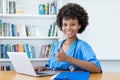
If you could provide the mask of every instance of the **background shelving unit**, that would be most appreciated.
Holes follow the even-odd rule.
[[[0,36],[0,44],[18,44],[18,43],[22,44],[29,43],[27,44],[32,44],[35,48],[36,56],[39,56],[40,52],[41,46],[45,44],[52,44],[52,43],[57,41],[59,40],[58,36],[52,37],[48,37],[48,33],[50,26],[54,21],[55,23],[56,18],[56,14],[48,15],[40,15],[39,12],[39,4],[53,3],[51,2],[56,1],[58,5],[58,1],[56,0],[32,0],[28,1],[20,0],[13,0],[15,1],[17,5],[22,5],[24,8],[24,14],[5,14],[0,13],[0,20],[2,20],[2,22],[11,23],[11,24],[24,25],[33,25],[38,26],[38,29],[40,36],[28,37],[20,37],[4,36]],[[38,57],[34,58],[30,58],[30,62],[31,61],[33,66],[40,65],[45,65],[48,59],[49,58],[41,58]],[[0,58],[0,66],[10,66],[8,65],[12,66],[12,65],[9,59],[8,58],[6,59]],[[11,66],[11,70],[14,70],[13,66],[12,68]],[[57,9],[58,11],[58,7],[57,5]],[[7,0],[9,1],[11,0]]]

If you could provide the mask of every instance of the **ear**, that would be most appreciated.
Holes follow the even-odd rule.
[[[78,28],[79,30],[81,27],[81,25],[79,25]]]

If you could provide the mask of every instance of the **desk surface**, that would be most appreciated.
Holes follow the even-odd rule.
[[[0,71],[0,80],[50,80],[51,76],[41,77],[36,77],[28,76],[20,74],[15,73],[17,72],[11,71]],[[120,80],[120,72],[104,72],[101,74],[90,74],[90,76],[89,80]]]

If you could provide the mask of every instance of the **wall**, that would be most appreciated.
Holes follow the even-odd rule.
[[[100,61],[102,68],[103,72],[120,72],[120,68],[119,70],[120,66],[120,60],[100,60]]]

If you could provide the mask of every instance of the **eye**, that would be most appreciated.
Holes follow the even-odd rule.
[[[65,23],[63,23],[62,26],[65,27],[68,25]]]
[[[71,23],[71,27],[74,27],[75,26],[74,22],[72,25]]]

